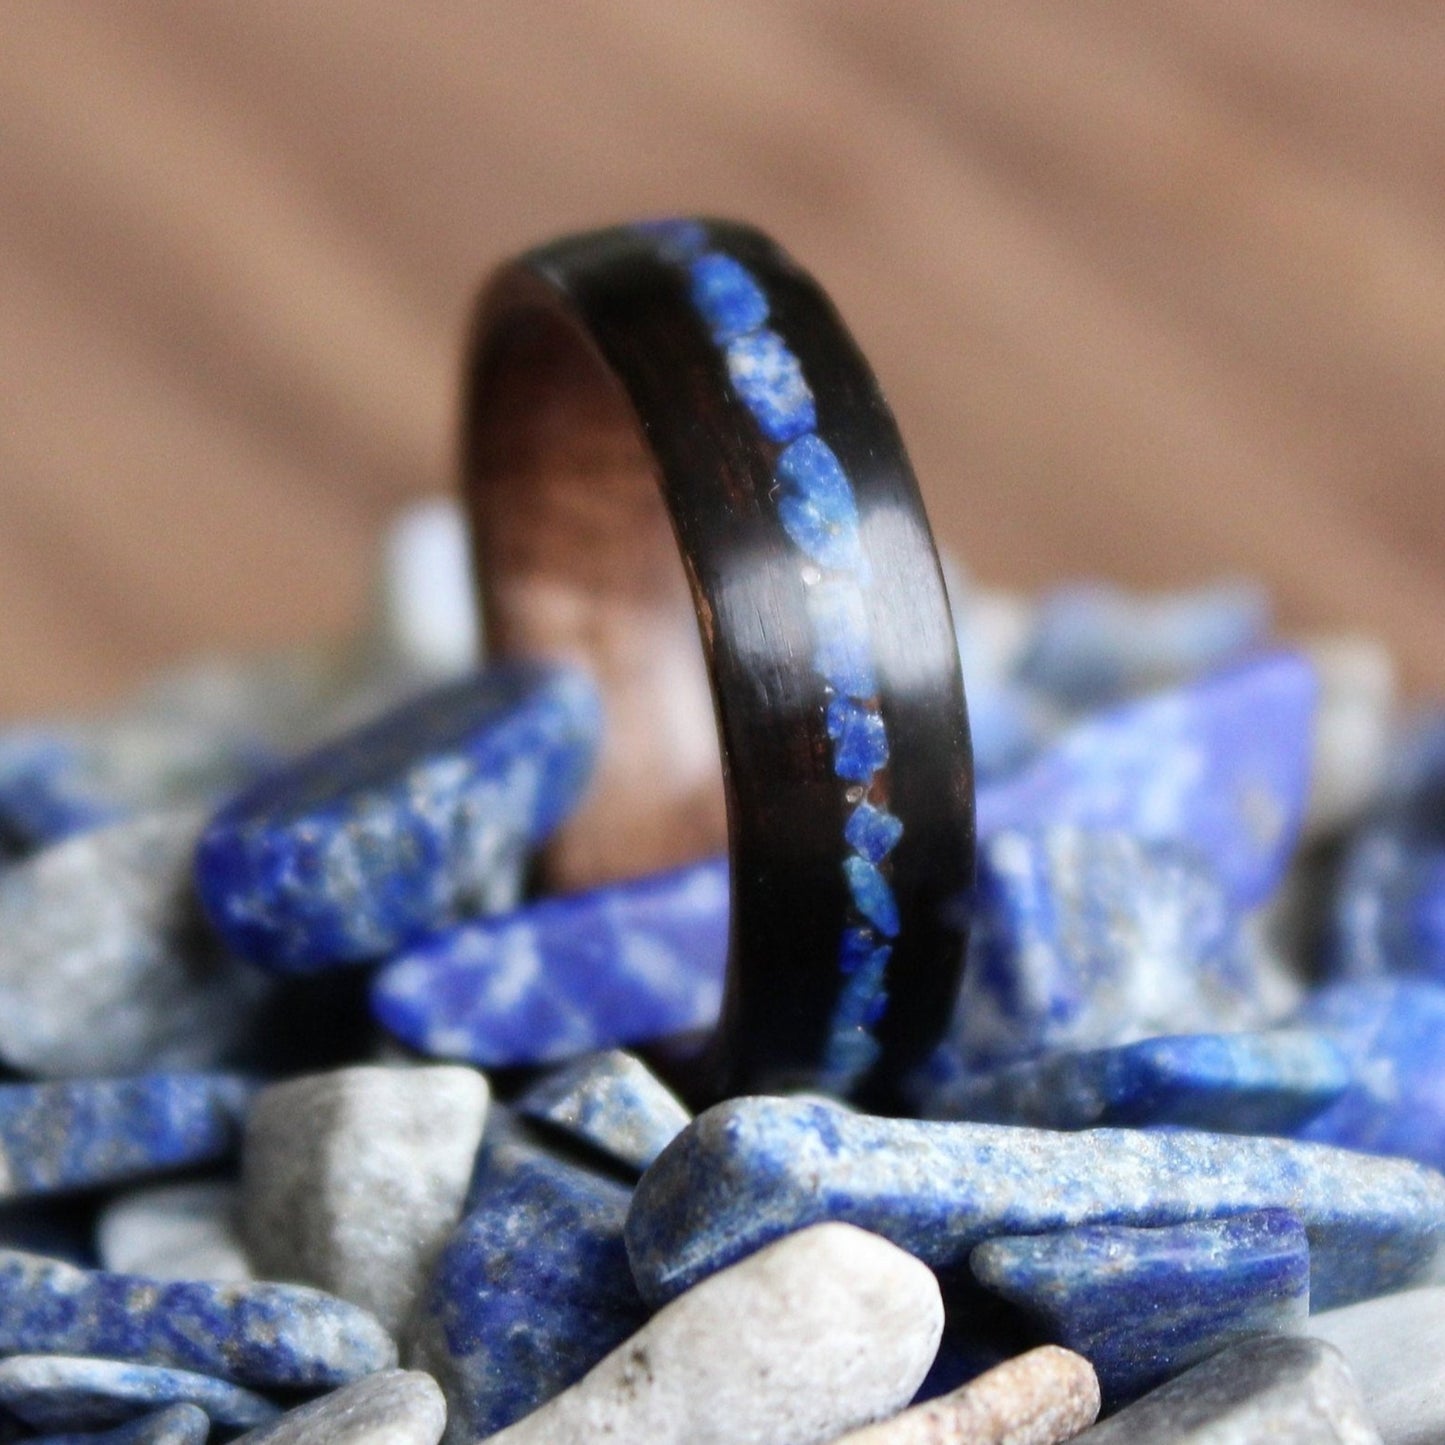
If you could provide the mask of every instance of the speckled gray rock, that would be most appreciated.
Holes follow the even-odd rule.
[[[28,1445],[204,1445],[210,1430],[210,1419],[201,1408],[188,1404],[180,1404],[104,1432],[70,1433],[33,1438]]]
[[[184,811],[147,814],[64,841],[0,872],[0,1059],[14,1068],[43,1077],[89,1076],[159,1069],[209,1067],[226,1060],[249,1029],[271,985],[261,974],[228,957],[205,927],[191,890],[191,853],[203,819]]]
[[[1072,1438],[1095,1421],[1100,1405],[1099,1384],[1090,1363],[1079,1354],[1048,1344],[1004,1362],[951,1393],[909,1409],[892,1418],[847,1434],[834,1445],[1054,1445]]]
[[[514,1107],[521,1116],[547,1123],[597,1149],[641,1174],[693,1116],[669,1089],[636,1057],[622,1050],[610,1050],[582,1058],[545,1076],[518,1099]]]
[[[1386,1445],[1438,1445],[1445,1440],[1445,1306],[1445,1287],[1436,1286],[1384,1296],[1311,1317],[1308,1332],[1341,1350],[1358,1383],[1367,1408]]]
[[[1077,1438],[1079,1445],[1380,1445],[1380,1436],[1370,1420],[1352,1374],[1339,1352],[1320,1340],[1276,1336],[1236,1344],[1189,1370]]]
[[[828,1224],[791,1235],[673,1301],[576,1384],[526,1418],[491,1437],[492,1445],[586,1445],[609,1438],[659,1445],[817,1445],[850,1428],[888,1416],[906,1404],[922,1381],[938,1347],[943,1309],[936,1279],[922,1264],[880,1238],[845,1225]]]
[[[437,1445],[447,1419],[441,1390],[428,1374],[417,1371],[388,1370],[375,1374],[289,1412],[278,1421],[240,1437],[233,1445]]]
[[[116,1198],[102,1210],[96,1225],[96,1249],[104,1269],[120,1273],[143,1275],[156,1279],[245,1280],[254,1277],[238,1231],[239,1189],[234,1184],[208,1181],[173,1184],[133,1191]]]
[[[459,1218],[485,1122],[489,1095],[485,1078],[473,1069],[455,1066],[405,1068],[358,1066],[276,1084],[258,1094],[248,1120],[243,1151],[243,1217],[247,1250],[258,1275],[310,1283],[370,1310],[393,1334],[400,1330],[430,1263]]]

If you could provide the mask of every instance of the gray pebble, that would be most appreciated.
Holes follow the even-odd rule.
[[[1282,1336],[1241,1342],[1202,1362],[1077,1438],[1079,1445],[1381,1445],[1381,1437],[1371,1422],[1353,1376],[1340,1352],[1318,1340]]]
[[[418,1371],[388,1370],[371,1375],[284,1415],[279,1421],[241,1436],[233,1445],[437,1445],[447,1416],[441,1391],[429,1375]]]
[[[239,1188],[224,1182],[193,1182],[152,1187],[124,1194],[103,1208],[96,1225],[96,1248],[104,1268],[118,1273],[142,1275],[157,1279],[197,1279],[219,1281],[245,1281],[253,1276],[239,1233]]]
[[[259,1275],[313,1284],[369,1310],[394,1334],[401,1328],[430,1263],[459,1218],[485,1123],[489,1094],[484,1076],[460,1066],[397,1068],[367,1064],[272,1085],[257,1096],[249,1117],[243,1151],[243,1218],[248,1254]]]

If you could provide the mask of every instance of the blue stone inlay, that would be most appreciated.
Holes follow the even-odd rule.
[[[95,1356],[182,1369],[260,1389],[330,1389],[397,1362],[394,1344],[378,1322],[363,1310],[314,1289],[278,1283],[222,1283],[156,1280],[100,1271],[85,1271],[59,1261],[15,1251],[0,1251],[0,1354],[37,1353]]]
[[[242,1122],[253,1087],[235,1076],[199,1074],[156,1074],[129,1078],[0,1085],[0,1199],[89,1189],[223,1160],[239,1147]]]
[[[710,242],[706,227],[698,221],[688,218],[659,218],[634,224],[633,229],[650,239],[664,258],[675,263],[684,264],[693,260],[708,250]]]
[[[576,804],[590,773],[601,727],[600,705],[593,685],[577,671],[510,663],[430,691],[274,774],[223,807],[205,831],[197,848],[197,886],[209,915],[233,950],[276,971],[302,973],[383,956],[426,934],[513,896],[526,852],[545,838]]]
[[[808,587],[805,600],[814,636],[814,666],[819,675],[837,692],[856,699],[866,699],[877,693],[877,687],[863,593],[856,579],[850,576],[828,576]]]
[[[823,1088],[841,1094],[873,1065],[881,1050],[871,1033],[887,1011],[887,969],[892,953],[892,945],[879,943],[869,931],[852,927],[845,929],[838,966],[845,980],[837,999],[822,1062],[820,1083]]]
[[[1286,1211],[1266,1210],[1233,1217],[1148,1229],[1112,1226],[1085,1227],[1042,1236],[995,1238],[977,1247],[969,1258],[976,1279],[1029,1314],[1049,1340],[1086,1356],[1097,1371],[1106,1410],[1125,1405],[1183,1369],[1251,1335],[1303,1332],[1310,1307],[1310,1253],[1304,1225]]]
[[[1381,1154],[1399,1155],[1445,1169],[1445,985],[1421,979],[1379,979],[1340,983],[1322,989],[1307,999],[1296,1017],[1299,1024],[1327,1032],[1344,1054],[1353,1075],[1349,1087],[1336,1102],[1301,1130],[1300,1137]]]
[[[846,859],[843,866],[852,901],[858,912],[882,934],[890,938],[897,936],[900,924],[897,903],[890,885],[875,865],[860,857],[852,856]]]
[[[925,1113],[932,1118],[1011,1123],[1060,1129],[1080,1129],[1102,1125],[1183,1126],[1229,1133],[1290,1134],[1330,1106],[1350,1086],[1350,1069],[1340,1049],[1322,1032],[1280,1030],[1271,1032],[1157,1037],[1109,1049],[1054,1053],[994,1071],[968,1075],[927,1097]]]
[[[812,434],[800,436],[782,451],[777,460],[776,472],[785,489],[778,502],[779,517],[792,540],[803,552],[824,567],[861,572],[862,560],[858,513],[852,487],[833,449],[819,436]]]
[[[1367,978],[1387,975],[1414,976],[1445,982],[1445,814],[1443,810],[1434,834],[1405,819],[1392,819],[1363,830],[1349,845],[1338,879],[1326,949],[1330,973],[1345,978]]]
[[[199,1406],[216,1426],[228,1429],[247,1429],[268,1423],[281,1415],[279,1407],[256,1393],[219,1379],[188,1371],[102,1359],[51,1355],[19,1355],[0,1362],[0,1407],[37,1430],[74,1431],[104,1428],[149,1415],[174,1404]]]
[[[632,1044],[713,1026],[720,1008],[728,939],[728,873],[726,860],[718,859],[580,894],[549,898],[508,915],[467,924],[423,942],[379,971],[372,988],[372,1007],[377,1020],[395,1036],[423,1053],[495,1067],[555,1061],[603,1048]]]
[[[848,844],[871,863],[878,864],[894,849],[902,837],[903,825],[892,813],[863,801],[854,809],[845,826],[844,835]]]
[[[540,1121],[579,1139],[639,1173],[648,1167],[671,1139],[690,1121],[691,1114],[639,1059],[618,1049],[582,1058],[549,1074],[528,1089],[513,1105],[518,1115]]]
[[[883,720],[876,711],[845,697],[836,697],[827,705],[826,724],[828,735],[834,742],[834,770],[839,777],[849,781],[866,782],[888,762],[889,745]]]
[[[761,288],[748,270],[730,256],[716,251],[700,256],[689,264],[688,271],[692,304],[704,319],[715,341],[723,343],[763,326],[769,316],[769,304]]]
[[[103,1432],[69,1433],[32,1438],[29,1445],[204,1445],[210,1432],[210,1418],[203,1410],[191,1404],[179,1404]]]
[[[789,442],[816,427],[815,401],[797,359],[780,336],[768,329],[760,329],[725,344],[726,365],[734,388],[767,440],[780,444]]]
[[[874,1117],[803,1099],[739,1098],[702,1113],[663,1153],[637,1186],[625,1231],[634,1274],[643,1295],[656,1305],[785,1234],[825,1220],[841,1220],[882,1235],[939,1271],[959,1268],[976,1245],[999,1235],[1040,1234],[1087,1224],[1169,1225],[1263,1209],[1284,1209],[1301,1218],[1310,1238],[1312,1299],[1320,1309],[1404,1287],[1430,1278],[1445,1237],[1445,1177],[1414,1163],[1288,1140],[1190,1131],[1094,1130],[1074,1133],[982,1124],[936,1123]]]
[[[1237,903],[1258,903],[1276,887],[1296,841],[1308,793],[1317,687],[1313,668],[1303,656],[1277,654],[1235,668],[1179,690],[1133,702],[1080,722],[1016,775],[979,790],[978,834],[985,839],[1007,828],[1027,828],[1050,822],[1119,829],[1148,840],[1183,844],[1207,857]]]
[[[645,1322],[648,1313],[633,1283],[621,1234],[631,1192],[623,1186],[512,1138],[485,1147],[468,1213],[444,1247],[419,1305],[410,1356],[434,1375],[446,1394],[449,1424],[457,1439],[480,1440],[502,1429],[576,1381]]]

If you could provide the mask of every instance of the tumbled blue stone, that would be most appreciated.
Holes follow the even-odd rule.
[[[690,1121],[690,1113],[675,1096],[640,1060],[622,1050],[612,1050],[577,1060],[546,1075],[518,1098],[513,1107],[522,1117],[543,1122],[574,1137],[639,1173],[647,1168],[671,1139]]]
[[[980,847],[968,959],[950,1046],[967,1069],[991,1067],[1055,1048],[1097,1048],[1164,1032],[1212,1032],[1250,1027],[1263,1021],[1257,960],[1241,932],[1237,913],[1205,862],[1171,847],[1151,846],[1121,832],[1057,826],[1032,832],[1006,831],[989,836]]]
[[[1158,1228],[1092,1226],[1035,1236],[994,1238],[974,1249],[969,1267],[980,1282],[1026,1312],[1049,1340],[1086,1356],[1097,1372],[1106,1409],[1126,1404],[1189,1366],[1242,1339],[1263,1334],[1298,1333],[1305,1327],[1310,1304],[1310,1252],[1304,1226],[1288,1212],[1270,1210]]]
[[[33,1353],[93,1356],[182,1369],[259,1389],[329,1389],[396,1362],[395,1345],[377,1321],[365,1311],[319,1291],[289,1284],[165,1281],[77,1268],[62,1262],[15,1251],[0,1251],[0,1354]]]
[[[776,470],[784,489],[778,503],[779,516],[792,540],[819,565],[840,570],[862,571],[862,559],[858,514],[852,487],[833,449],[818,435],[805,435],[790,443],[777,458]]]
[[[279,1407],[258,1394],[220,1379],[188,1371],[95,1358],[47,1355],[20,1355],[0,1362],[0,1407],[37,1430],[70,1431],[106,1428],[182,1403],[200,1407],[217,1427],[246,1429],[267,1423],[281,1415]]]
[[[476,1440],[492,1435],[576,1381],[644,1323],[648,1314],[633,1283],[621,1234],[631,1192],[625,1186],[512,1138],[485,1146],[467,1213],[444,1247],[417,1307],[409,1358],[436,1377],[446,1396],[450,1431],[457,1440]]]
[[[1267,644],[1271,623],[1270,598],[1257,584],[1226,582],[1189,591],[1155,596],[1137,596],[1107,584],[1091,583],[1061,588],[1045,596],[1039,603],[1029,644],[1020,664],[1020,678],[1072,707],[1097,706],[1152,687],[1167,686],[1221,666]]]
[[[689,290],[693,305],[702,316],[715,341],[726,342],[762,326],[768,318],[769,308],[767,298],[751,273],[734,258],[720,252],[711,252],[700,256],[688,265]]]
[[[599,1049],[634,1044],[711,1026],[719,1015],[728,941],[728,873],[726,860],[718,859],[580,894],[549,898],[506,915],[467,924],[423,942],[380,970],[371,988],[375,1018],[396,1037],[422,1053],[495,1067],[556,1061]]]
[[[845,842],[864,858],[874,864],[881,863],[902,838],[903,824],[895,815],[864,801],[858,805],[850,815],[844,830]]]
[[[1341,1050],[1351,1071],[1351,1084],[1336,1102],[1301,1130],[1300,1137],[1375,1153],[1403,1156],[1445,1169],[1445,984],[1415,979],[1377,979],[1333,984],[1309,996],[1297,1014],[1297,1023],[1327,1033]]]
[[[849,698],[836,697],[828,705],[826,715],[827,732],[834,742],[834,770],[838,777],[848,781],[866,782],[887,763],[889,755],[888,741],[883,720],[876,711]]]
[[[728,372],[737,394],[767,439],[781,445],[813,430],[816,424],[815,401],[796,357],[776,331],[760,329],[728,342],[724,351]]]
[[[1065,822],[1091,828],[1114,828],[1147,840],[1185,845],[1207,858],[1235,901],[1245,906],[1262,900],[1277,886],[1297,838],[1308,793],[1317,687],[1312,665],[1295,654],[1275,654],[1231,669],[1177,690],[1128,703],[1074,725],[1019,773],[979,790],[978,834],[985,839],[1005,830]]]
[[[251,1085],[234,1076],[201,1074],[156,1074],[129,1078],[0,1085],[0,1199],[89,1189],[223,1160],[237,1149]]]
[[[1422,977],[1445,983],[1445,813],[1443,809],[1437,832],[1427,831],[1398,818],[1364,829],[1348,846],[1336,886],[1326,943],[1327,967],[1333,976],[1358,979],[1391,975]]]
[[[577,802],[591,770],[600,731],[599,703],[593,686],[579,673],[537,665],[510,664],[427,692],[369,724],[276,772],[223,807],[200,837],[196,863],[197,889],[212,920],[235,952],[277,971],[303,973],[381,956],[514,894],[523,857],[555,828]]]
[[[821,579],[808,588],[805,598],[814,638],[813,667],[829,685],[845,696],[862,699],[876,695],[877,687],[865,603],[859,583],[851,576],[829,576]]]
[[[891,938],[899,933],[900,921],[898,907],[891,886],[876,866],[860,857],[852,856],[845,859],[843,867],[853,905],[864,918],[884,936]]]
[[[103,1432],[68,1433],[34,1438],[29,1445],[204,1445],[210,1432],[210,1418],[198,1406],[179,1404]]]
[[[1312,1300],[1321,1308],[1420,1283],[1430,1276],[1445,1238],[1445,1177],[1417,1164],[1288,1140],[1187,1131],[1100,1130],[1061,1132],[987,1124],[922,1122],[857,1114],[807,1099],[739,1098],[702,1113],[663,1153],[638,1184],[625,1231],[638,1288],[655,1305],[785,1234],[828,1220],[842,1220],[882,1235],[938,1270],[958,1269],[976,1245],[999,1235],[1038,1234],[1089,1224],[1160,1226],[1263,1209],[1284,1209],[1301,1219],[1310,1237]]]
[[[1105,1125],[1193,1127],[1227,1133],[1288,1134],[1298,1129],[1340,1097],[1350,1083],[1350,1069],[1340,1049],[1324,1034],[1299,1029],[1270,1032],[1156,1037],[1109,1049],[1059,1052],[997,1070],[966,1076],[927,1098],[926,1115],[933,1118],[1008,1123],[1059,1129],[1080,1129]]]

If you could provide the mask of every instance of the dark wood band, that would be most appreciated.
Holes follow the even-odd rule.
[[[609,729],[594,795],[548,854],[549,882],[564,888],[593,885],[728,849],[732,892],[730,963],[724,1016],[712,1055],[717,1091],[799,1086],[878,1094],[940,1036],[956,996],[973,859],[973,780],[957,648],[936,551],[898,431],[867,365],[822,291],[762,234],[735,224],[685,221],[619,228],[558,241],[502,267],[483,297],[471,356],[464,471],[491,655],[542,654],[584,662],[601,681]]]

